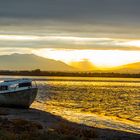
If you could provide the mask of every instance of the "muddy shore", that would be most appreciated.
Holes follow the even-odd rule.
[[[41,110],[37,108],[36,109],[34,104],[30,109],[25,109],[7,108],[0,108],[0,119],[1,129],[3,128],[6,123],[6,122],[10,124],[9,122],[14,122],[18,120],[26,121],[31,122],[30,127],[32,128],[28,128],[28,129],[32,129],[33,126],[34,127],[40,131],[45,131],[47,132],[49,130],[55,131],[56,130],[55,128],[57,127],[57,133],[62,133],[65,135],[66,135],[70,134],[75,136],[75,138],[80,139],[84,138],[89,139],[112,139],[117,139],[121,140],[122,139],[135,140],[139,140],[140,138],[140,134],[138,134],[130,132],[126,132],[117,130],[109,129],[103,129],[95,127],[87,126],[84,124],[83,124],[72,122],[55,114],[53,114],[49,112]],[[81,130],[79,131],[84,133],[80,135],[74,132],[71,134],[72,133],[67,131],[72,131],[70,130],[74,128],[78,128],[74,131]],[[21,123],[21,125],[24,125],[24,123]],[[58,131],[59,127],[60,129],[60,131]],[[63,126],[63,130],[61,130],[62,128]],[[86,129],[86,133],[85,135],[85,131]],[[5,122],[5,123],[2,122],[6,121]],[[15,126],[16,128],[16,123]],[[30,130],[33,131],[35,130]],[[87,134],[88,132],[88,136]]]

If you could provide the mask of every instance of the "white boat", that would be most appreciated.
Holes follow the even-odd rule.
[[[31,104],[32,104],[36,97],[38,89],[36,83],[34,85],[33,82],[31,79],[15,79],[13,80],[9,80],[1,81],[0,84],[0,106],[14,107],[25,108],[29,108]]]

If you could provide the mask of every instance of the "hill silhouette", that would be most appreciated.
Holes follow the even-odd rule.
[[[81,61],[77,62],[72,62],[72,66],[68,65],[61,61],[57,61],[55,60],[42,57],[32,54],[23,54],[13,53],[15,54],[7,55],[1,55],[0,58],[0,70],[20,71],[30,71],[34,70],[39,69],[42,71],[48,71],[67,72],[75,72],[80,71],[100,73],[123,73],[136,74],[140,73],[140,62],[123,65],[122,66],[105,69],[98,68],[89,61],[85,59]]]
[[[135,62],[137,63],[132,63],[124,65],[117,67],[113,68],[111,71],[119,73],[130,73],[131,75],[131,73],[135,74],[136,73],[140,73],[140,62]]]
[[[1,55],[0,58],[0,70],[30,70],[39,69],[45,71],[75,71],[76,69],[60,61],[52,60],[54,59],[49,59],[37,56],[38,55],[30,54],[21,54],[13,53],[15,54],[7,55]]]

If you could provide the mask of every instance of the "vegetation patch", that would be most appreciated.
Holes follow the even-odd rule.
[[[51,127],[47,129],[44,129],[42,125],[40,123],[36,122],[34,122],[22,119],[9,119],[0,117],[0,140],[87,140],[93,138],[97,137],[96,136],[94,132],[94,129],[89,128],[80,126],[77,126],[73,124],[63,122],[56,124],[55,124]]]

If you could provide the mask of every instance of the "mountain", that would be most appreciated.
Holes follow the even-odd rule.
[[[132,63],[120,66],[113,70],[116,72],[125,73],[140,73],[140,62],[135,62],[137,63]]]
[[[140,62],[136,62],[138,63],[132,63],[120,66],[106,69],[105,71],[101,71],[104,72],[108,72],[121,73],[126,73],[135,74],[140,73]]]
[[[57,61],[52,59],[48,59],[41,57],[38,56],[33,54],[20,54],[14,53],[16,54],[8,55],[1,55],[0,58],[0,70],[33,70],[38,69],[46,71],[75,71],[76,69],[60,61]]]
[[[74,71],[83,70],[87,71],[92,69],[95,72],[106,72],[123,73],[140,73],[140,62],[124,65],[117,67],[112,68],[104,70],[98,69],[88,61],[86,60],[84,60],[80,62],[72,62],[74,63],[70,66],[60,61],[52,60],[54,59],[49,59],[37,56],[38,55],[30,54],[20,54],[14,53],[16,54],[8,55],[1,55],[0,58],[0,70],[32,70],[39,69],[45,71]],[[74,67],[78,67],[76,68],[78,69],[74,68]]]

